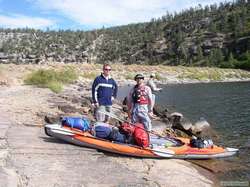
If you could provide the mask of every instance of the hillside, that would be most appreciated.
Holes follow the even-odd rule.
[[[227,68],[233,68],[250,69],[250,4],[248,0],[238,0],[233,3],[224,3],[203,7],[199,6],[185,10],[177,14],[167,14],[158,19],[153,19],[149,22],[102,29],[90,31],[74,31],[68,30],[50,31],[49,29],[45,31],[30,29],[0,29],[0,63],[9,63],[22,64],[33,63],[38,64],[51,62],[74,63],[102,63],[107,62],[129,64],[144,64],[155,65],[159,64],[168,65],[201,66],[213,66]]]

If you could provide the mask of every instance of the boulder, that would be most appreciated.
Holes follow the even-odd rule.
[[[46,113],[48,114],[44,114],[44,121],[49,124],[51,124],[58,123],[60,120],[61,114],[56,114]]]
[[[80,102],[82,107],[91,107],[92,106],[91,103],[91,98],[89,97],[81,96],[81,102]]]
[[[74,113],[78,112],[78,109],[75,107],[68,104],[62,104],[58,106],[58,109],[65,113]]]
[[[184,118],[182,114],[177,112],[175,112],[169,115],[172,117],[170,117],[170,121],[172,125],[172,128],[178,132],[178,131],[182,131],[182,133],[179,132],[178,135],[186,137],[187,134],[187,136],[191,136],[193,135],[192,130],[192,123],[188,120],[185,118]],[[181,135],[184,133],[185,133],[185,135]]]
[[[218,139],[219,137],[215,130],[213,129],[212,128],[210,124],[203,118],[202,118],[196,122],[195,123],[192,127],[192,133],[196,135],[197,136],[201,137],[205,137],[212,138],[214,140]]]
[[[6,53],[0,52],[0,59],[3,60],[8,59],[8,55],[4,54]]]
[[[170,113],[168,109],[167,108],[163,108],[158,105],[155,105],[153,109],[153,113],[158,116],[162,118],[170,118]]]
[[[209,127],[210,129],[210,124],[203,118],[201,118],[196,122],[195,123],[192,127],[192,132],[196,134],[198,133],[202,133],[201,132],[208,129]]]
[[[91,108],[89,107],[81,107],[80,109],[79,107],[79,112],[84,114],[88,114],[91,110]]]

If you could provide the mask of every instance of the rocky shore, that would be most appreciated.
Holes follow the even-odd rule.
[[[79,147],[61,142],[52,138],[47,137],[43,131],[43,127],[46,122],[52,123],[57,121],[59,116],[70,115],[85,115],[92,120],[92,110],[90,106],[90,87],[92,82],[92,78],[85,75],[90,75],[90,71],[99,74],[101,66],[88,65],[77,67],[82,74],[78,80],[73,84],[65,86],[63,92],[56,94],[46,88],[38,88],[34,86],[23,85],[23,80],[26,75],[33,70],[40,68],[64,68],[57,65],[44,67],[38,66],[27,66],[6,65],[0,69],[0,145],[0,186],[107,186],[218,186],[219,184],[214,175],[209,171],[184,160],[164,160],[140,159],[125,157],[98,151],[93,149]],[[114,76],[120,85],[133,84],[133,80],[127,75],[138,71],[148,75],[152,72],[156,72],[162,76],[170,74],[170,70],[165,72],[156,69],[162,67],[152,67],[154,68],[134,66],[124,69],[124,67],[114,66]],[[161,130],[165,123],[162,121],[155,121],[155,127]],[[163,83],[167,80],[171,80],[171,76],[159,79],[159,83]],[[119,101],[115,106],[119,108]]]

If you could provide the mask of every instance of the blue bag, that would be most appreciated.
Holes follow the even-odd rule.
[[[113,129],[111,133],[110,134],[110,138],[109,136],[110,140],[117,142],[124,143],[125,143],[126,139],[126,137],[123,133],[122,135],[118,130]]]
[[[112,130],[110,127],[106,126],[98,125],[99,126],[95,126],[95,136],[100,138],[107,139],[108,139]]]
[[[89,120],[85,119],[87,118],[75,117],[63,117],[62,121],[62,125],[67,126],[69,127],[78,129],[84,131],[88,131],[90,128],[90,124]]]

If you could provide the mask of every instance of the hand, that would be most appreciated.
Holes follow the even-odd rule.
[[[97,103],[92,103],[92,106],[96,107],[95,108],[99,107],[99,104]]]
[[[157,91],[161,91],[163,89],[161,88],[157,88]]]
[[[131,119],[131,114],[132,113],[128,112],[128,118]]]
[[[155,116],[154,115],[152,111],[147,114],[151,117]]]
[[[112,95],[111,100],[112,101],[115,99]]]

